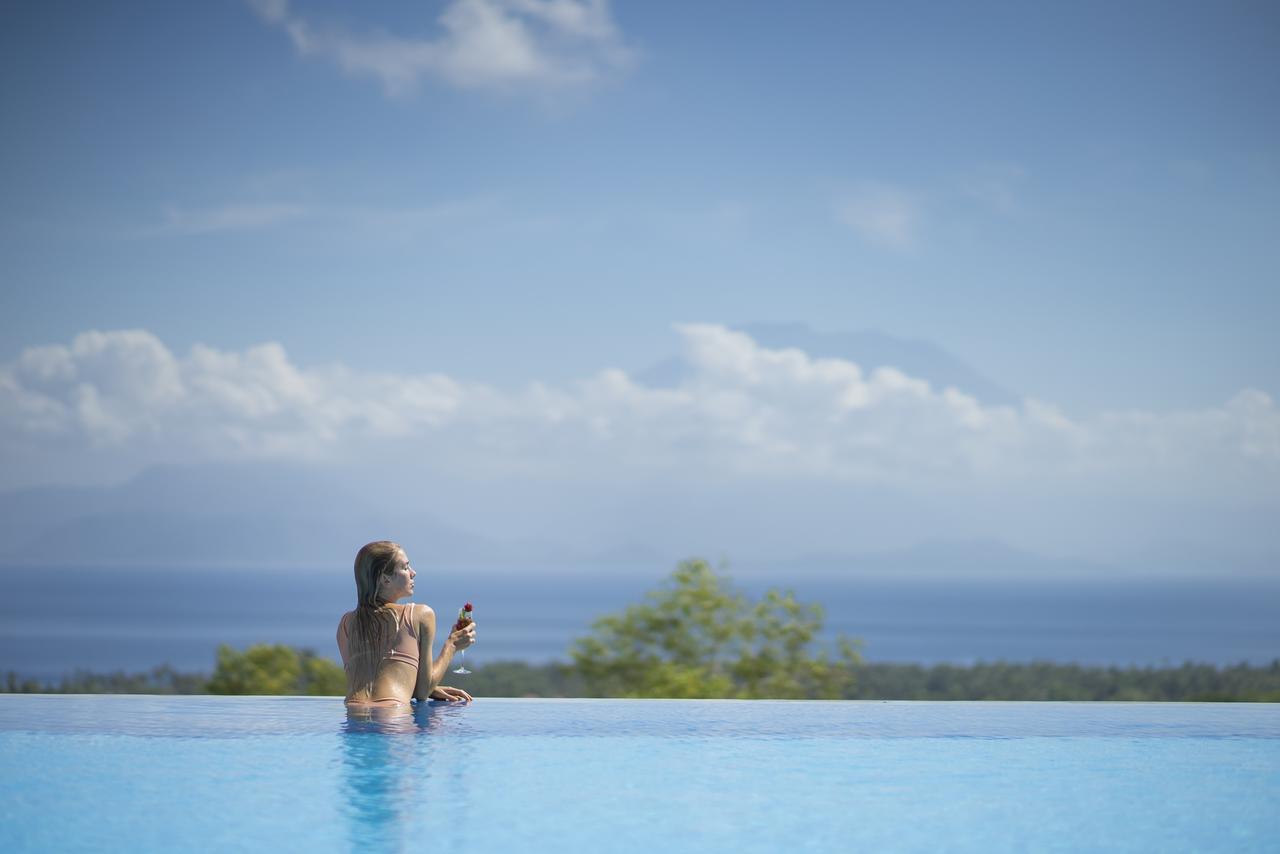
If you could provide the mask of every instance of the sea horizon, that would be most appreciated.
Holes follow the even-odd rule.
[[[982,662],[1048,662],[1089,666],[1176,666],[1188,661],[1213,665],[1266,664],[1280,657],[1280,581],[1263,578],[1080,579],[898,579],[747,572],[730,575],[735,587],[752,597],[771,587],[793,590],[800,601],[824,607],[823,644],[843,635],[859,639],[864,658],[871,662],[970,665]],[[0,605],[0,670],[48,682],[75,672],[142,672],[166,664],[181,672],[211,673],[218,645],[286,644],[337,659],[334,633],[338,618],[355,604],[349,570],[213,568],[6,567],[0,573],[8,594]],[[436,567],[420,573],[417,600],[447,615],[465,601],[475,601],[481,641],[468,653],[468,663],[515,659],[536,664],[569,660],[573,639],[589,635],[591,621],[639,602],[667,576],[649,567],[618,567],[615,574],[590,576],[543,567],[508,566],[504,570],[470,567]],[[59,611],[36,610],[29,604],[48,593],[54,582]]]

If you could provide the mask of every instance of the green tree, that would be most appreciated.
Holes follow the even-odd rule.
[[[347,692],[347,681],[345,671],[331,659],[316,655],[312,650],[302,650],[299,654],[301,663],[302,677],[299,693],[312,696],[345,696]]]
[[[771,590],[753,604],[703,560],[691,560],[680,563],[663,587],[646,595],[646,602],[593,622],[593,635],[577,640],[571,652],[576,670],[592,694],[599,696],[696,698],[839,698],[852,690],[855,669],[861,661],[856,642],[841,636],[835,656],[812,650],[822,624],[822,607],[798,602],[792,593]]]
[[[312,650],[296,650],[288,646],[263,644],[252,646],[241,652],[225,644],[218,647],[216,668],[206,687],[210,694],[246,695],[343,695],[346,691],[345,675],[341,668],[330,660],[317,656]]]

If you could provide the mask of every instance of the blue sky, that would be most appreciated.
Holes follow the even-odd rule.
[[[1280,55],[1280,12],[1270,3],[874,4],[626,3],[520,0],[360,3],[24,3],[0,35],[0,85],[5,129],[0,157],[1,360],[13,378],[31,348],[69,348],[86,331],[140,330],[181,361],[197,344],[226,355],[270,343],[294,369],[441,377],[518,396],[532,383],[565,390],[612,367],[633,375],[663,357],[716,340],[738,346],[715,330],[761,321],[798,321],[824,332],[878,331],[939,346],[995,382],[1049,407],[1096,439],[1123,413],[1164,424],[1217,423],[1245,409],[1261,472],[1216,487],[1231,500],[1275,501],[1280,250],[1280,102],[1273,96]],[[120,475],[120,423],[100,435],[24,422],[7,453],[44,461],[75,446],[74,462],[91,480]],[[36,462],[9,485],[67,481],[70,471]],[[1203,471],[1138,471],[1190,495]],[[1174,446],[1217,472],[1219,438]],[[67,389],[7,408],[70,406]],[[147,429],[163,434],[180,427],[157,416]],[[92,370],[130,372],[128,358]]]

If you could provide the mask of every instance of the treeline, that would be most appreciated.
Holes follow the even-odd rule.
[[[1226,667],[1189,663],[1174,667],[1093,667],[1045,662],[1019,663],[981,663],[969,666],[861,662],[850,669],[842,700],[993,700],[1251,702],[1280,702],[1280,658],[1265,666],[1241,664]],[[592,691],[585,676],[572,664],[533,665],[520,662],[496,662],[476,668],[465,687],[476,696],[548,697],[623,696],[627,693]]]
[[[165,664],[142,673],[127,673],[120,671],[101,673],[78,670],[54,682],[19,677],[15,671],[7,672],[1,692],[17,693],[108,694],[187,694],[343,696],[346,689],[345,673],[337,664],[306,649],[299,650],[283,645],[259,644],[240,652],[227,645],[219,646],[214,674],[182,673]]]
[[[1224,702],[1231,701],[1280,702],[1280,658],[1265,666],[1235,665],[1221,668],[1206,664],[1186,663],[1177,667],[1146,668],[1092,667],[1044,662],[1022,663],[981,663],[970,666],[938,665],[927,667],[910,664],[865,664],[857,669],[854,689],[846,693],[846,699],[959,700],[1154,701]]]
[[[847,688],[841,692],[840,700],[943,700],[1280,702],[1280,658],[1263,667],[1241,664],[1224,667],[1189,662],[1177,667],[1094,667],[1046,662],[1018,663],[981,663],[969,666],[863,662],[850,668]],[[619,696],[613,693],[593,692],[573,665],[558,664],[532,665],[519,662],[500,662],[477,668],[467,689],[478,696],[549,697]]]
[[[1188,663],[1175,667],[1144,668],[1092,667],[1044,662],[925,666],[893,663],[861,663],[851,671],[851,687],[842,693],[843,700],[987,700],[1280,702],[1280,659],[1263,666],[1237,665],[1225,667]],[[207,674],[180,673],[167,666],[136,674],[77,672],[52,683],[20,679],[11,671],[0,689],[8,693],[237,694],[342,695],[342,672],[337,665],[310,652],[281,647],[260,647],[236,655],[257,658],[257,665]],[[590,690],[582,674],[571,664],[555,663],[537,665],[513,661],[496,661],[475,668],[474,674],[453,681],[478,697],[574,697],[607,696]],[[290,656],[299,664],[274,673],[260,668],[262,661],[286,662]],[[322,662],[318,669],[328,670],[328,678],[308,678],[302,661]]]

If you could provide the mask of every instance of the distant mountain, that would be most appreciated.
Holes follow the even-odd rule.
[[[771,349],[798,348],[813,358],[837,358],[853,362],[867,371],[884,366],[893,367],[910,376],[928,381],[936,390],[954,387],[990,405],[1011,405],[1020,402],[1020,396],[989,379],[953,355],[929,342],[899,338],[875,331],[840,333],[821,333],[801,323],[774,324],[754,323],[736,327],[764,347]],[[691,368],[681,356],[664,359],[636,376],[644,384],[666,387],[677,385],[690,374]]]
[[[1102,580],[1253,577],[1275,577],[1280,560],[1274,552],[1247,554],[1168,541],[1140,552],[1095,554],[1095,559],[1048,557],[992,539],[930,539],[900,548],[891,547],[937,529],[932,517],[875,492],[853,500],[841,493],[800,495],[776,486],[769,494],[694,494],[681,504],[679,495],[660,491],[595,518],[589,512],[600,496],[547,493],[514,500],[506,515],[523,523],[510,528],[473,496],[470,501],[484,516],[471,516],[458,509],[448,522],[421,508],[451,507],[452,485],[411,480],[403,493],[384,496],[388,486],[369,489],[366,471],[255,464],[157,467],[113,487],[28,489],[0,494],[0,564],[11,566],[316,567],[347,565],[359,544],[386,536],[404,542],[416,562],[543,576],[560,572],[582,578],[661,576],[683,557],[725,558],[734,577],[775,585],[805,578],[883,579]],[[428,489],[437,490],[436,502],[407,500]],[[649,504],[670,510],[664,517],[645,517]],[[843,509],[831,518],[814,513],[829,505]],[[554,513],[536,516],[538,502],[553,505]],[[838,521],[845,516],[858,521],[846,528]],[[485,519],[470,530],[465,519]]]
[[[838,575],[847,578],[913,579],[977,579],[1031,581],[1039,580],[1097,579],[1144,575],[1142,571],[1127,572],[1111,565],[1081,558],[1055,558],[1024,551],[995,540],[930,540],[906,548],[862,553],[815,553],[771,563],[773,569],[798,576]],[[748,571],[757,572],[761,567],[748,565]]]
[[[789,578],[815,578],[837,576],[843,579],[944,581],[961,579],[1027,583],[1072,581],[1111,582],[1149,581],[1153,583],[1210,578],[1219,580],[1275,578],[1280,559],[1275,554],[1239,554],[1202,547],[1184,552],[1163,548],[1147,550],[1143,555],[1117,555],[1104,561],[1080,557],[1052,557],[1016,548],[998,540],[930,540],[901,549],[850,553],[814,553],[775,561],[745,562],[737,565],[745,576],[780,575]]]
[[[354,493],[338,474],[255,464],[156,467],[114,487],[28,489],[0,494],[0,562],[13,565],[221,565],[270,566],[332,564],[335,555],[348,556],[361,543],[384,536],[415,543],[414,558],[439,562],[502,563],[551,559],[565,552],[557,545],[539,542],[503,542],[469,532],[410,509],[388,511]]]

